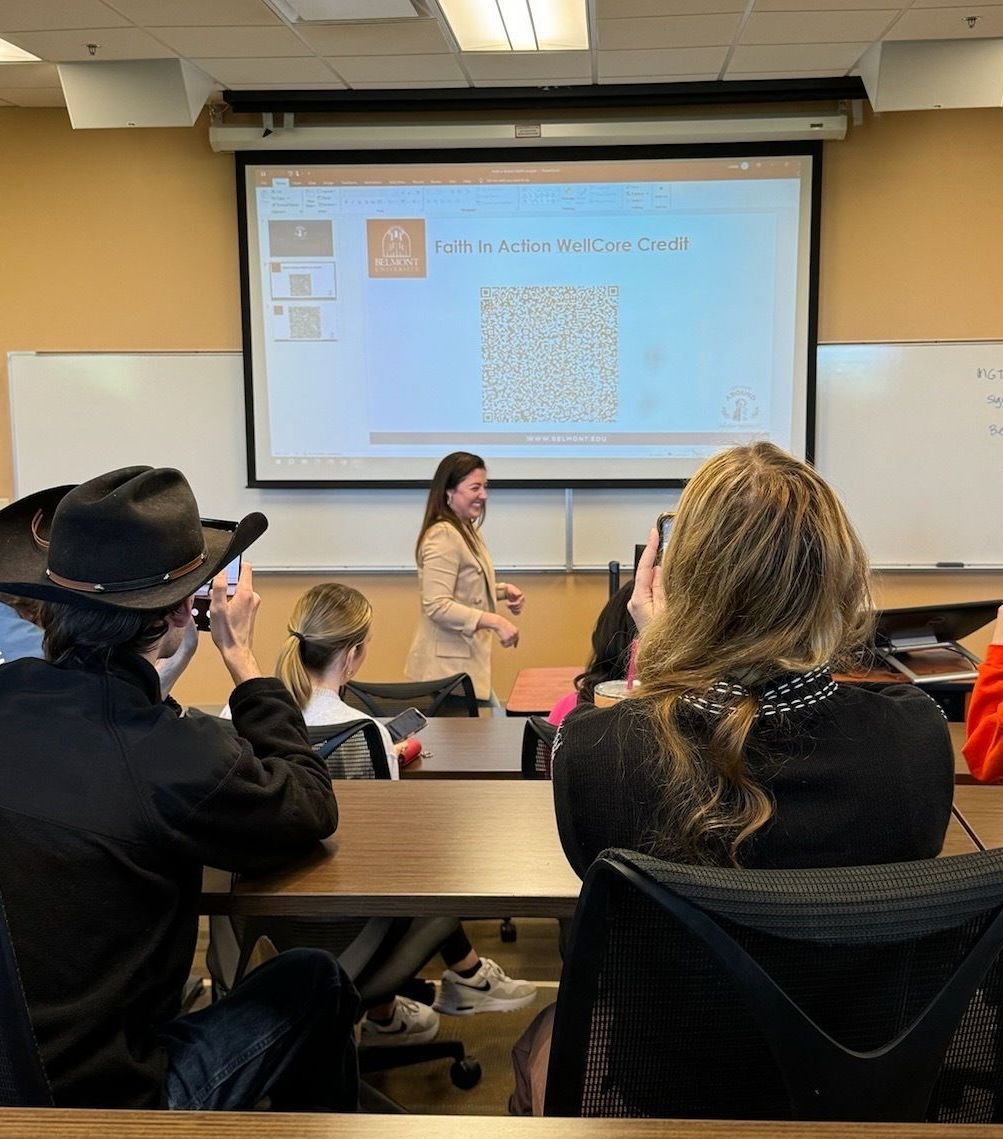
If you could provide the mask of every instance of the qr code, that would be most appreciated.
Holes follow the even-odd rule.
[[[614,422],[618,411],[619,286],[525,286],[481,288],[482,413],[484,422]]]
[[[312,306],[291,306],[289,312],[290,337],[294,339],[317,339],[321,337],[322,330],[320,308]]]
[[[308,297],[312,295],[311,281],[311,277],[309,273],[290,273],[289,278],[289,283],[290,295],[294,297]]]

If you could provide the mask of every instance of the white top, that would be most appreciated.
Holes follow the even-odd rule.
[[[314,691],[307,705],[303,710],[304,720],[308,726],[323,726],[350,722],[360,719],[371,719],[376,723],[385,747],[391,780],[399,780],[399,768],[392,738],[383,724],[365,712],[347,705],[336,691],[318,686]],[[231,719],[231,714],[228,703],[221,710],[219,714],[222,718]]]
[[[392,739],[385,726],[373,717],[364,712],[345,703],[337,692],[331,689],[320,687],[315,689],[303,712],[304,718],[308,726],[322,726],[332,724],[346,723],[360,719],[373,719],[376,723],[385,747],[391,779],[399,779],[399,769]]]

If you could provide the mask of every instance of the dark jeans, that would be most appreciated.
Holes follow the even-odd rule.
[[[357,1110],[358,1074],[353,1031],[359,996],[334,957],[319,949],[293,949],[280,954],[249,974],[229,994],[208,1007],[169,1022],[162,1035],[169,1057],[165,1091],[170,1110],[247,1110],[267,1095],[274,1110],[334,1112]]]

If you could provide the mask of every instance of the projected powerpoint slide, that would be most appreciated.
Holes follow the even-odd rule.
[[[273,338],[277,341],[314,341],[332,340],[336,339],[335,318],[335,306],[331,304],[287,304],[273,305],[271,326]]]
[[[295,263],[291,262],[270,262],[268,270],[268,277],[271,298],[276,300],[306,298],[334,299],[336,295],[336,272],[334,262]]]
[[[699,458],[732,443],[765,436],[789,445],[804,382],[805,186],[798,160],[718,161],[518,164],[496,169],[485,164],[285,168],[256,168],[251,217],[256,245],[258,312],[254,398],[267,408],[269,461],[399,459],[473,448],[491,458]]]

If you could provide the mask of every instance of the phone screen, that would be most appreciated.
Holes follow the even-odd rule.
[[[426,717],[416,708],[409,708],[387,722],[386,727],[392,739],[397,742],[414,733],[423,729],[427,723]]]
[[[675,512],[666,512],[658,515],[657,526],[659,536],[658,555],[660,560],[664,553],[668,543],[675,517]]]
[[[227,595],[232,596],[235,592],[240,572],[242,556],[240,554],[227,565],[225,571],[227,575]],[[211,588],[211,579],[196,590],[195,597],[208,598]]]

